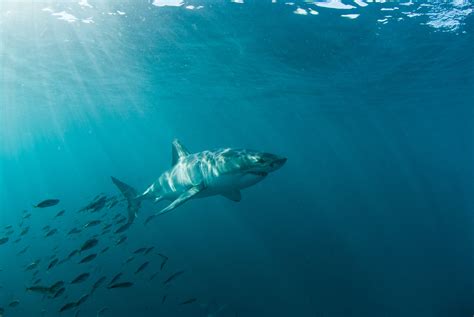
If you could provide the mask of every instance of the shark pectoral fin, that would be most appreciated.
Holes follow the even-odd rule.
[[[200,185],[191,188],[187,191],[182,194],[168,206],[159,212],[154,215],[160,215],[168,212],[171,211],[184,203],[199,193],[204,189],[204,187]]]
[[[148,217],[147,218],[144,223],[146,225],[152,220],[156,217],[157,214],[154,214]]]
[[[242,198],[241,193],[239,190],[234,190],[222,194],[222,196],[223,196],[235,202],[240,202]]]

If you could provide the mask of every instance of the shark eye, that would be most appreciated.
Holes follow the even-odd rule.
[[[261,164],[265,163],[265,160],[263,158],[259,158],[257,161],[257,163],[261,163]]]

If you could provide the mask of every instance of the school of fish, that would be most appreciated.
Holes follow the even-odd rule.
[[[138,277],[152,284],[157,276],[162,276],[161,283],[153,284],[153,288],[159,285],[165,286],[177,279],[183,274],[183,270],[168,268],[169,257],[157,251],[154,246],[143,246],[132,251],[124,261],[123,271],[108,275],[99,275],[95,273],[96,260],[101,257],[106,257],[112,248],[122,248],[122,244],[127,243],[128,237],[126,233],[132,224],[128,222],[126,216],[120,212],[114,213],[113,209],[123,207],[123,200],[117,196],[107,196],[103,194],[99,194],[90,202],[73,214],[76,218],[76,227],[64,229],[60,225],[60,219],[68,214],[67,210],[61,209],[51,214],[49,224],[36,229],[30,221],[37,211],[44,214],[38,216],[44,217],[49,210],[58,208],[61,203],[60,199],[46,199],[34,205],[32,211],[23,210],[18,226],[10,224],[0,230],[0,247],[5,247],[10,244],[17,249],[16,254],[19,263],[24,263],[25,293],[36,294],[40,300],[57,302],[57,311],[49,312],[43,309],[38,315],[44,316],[59,313],[71,312],[76,316],[80,316],[81,308],[100,290],[111,292],[134,287]],[[50,243],[57,243],[52,253],[40,258],[30,257],[33,248],[28,243],[28,235],[38,232],[41,239],[53,239]],[[22,294],[15,294],[8,303],[0,303],[0,317],[8,316],[8,311],[17,309],[21,304]],[[79,273],[72,277],[60,276],[52,273],[61,265],[67,265]],[[78,246],[71,250],[61,250],[61,239],[70,239]],[[177,299],[175,305],[190,305],[198,301],[194,296]],[[70,288],[83,288],[83,295],[78,298],[71,298],[67,295]],[[97,316],[106,316],[109,307],[101,307],[96,311]],[[161,304],[166,304],[167,291],[165,288],[161,300]],[[91,216],[94,218],[84,221],[80,221]],[[117,293],[118,298],[124,294]],[[0,278],[0,289],[3,288]],[[56,235],[61,238],[55,239]]]

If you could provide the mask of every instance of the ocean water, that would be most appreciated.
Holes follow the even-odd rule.
[[[108,0],[52,1],[0,0],[0,238],[10,237],[0,248],[0,304],[5,316],[75,316],[150,316],[450,316],[474,315],[474,26],[472,1],[390,2],[337,1],[319,2],[250,1]],[[142,191],[171,165],[171,143],[176,137],[192,152],[225,147],[256,149],[288,157],[287,164],[258,184],[242,191],[242,200],[238,203],[219,197],[192,200],[144,226],[145,218],[166,206],[166,202],[144,203],[123,244],[115,246],[120,234],[102,233],[103,226],[111,222],[116,230],[115,216],[127,214],[125,202],[96,212],[77,212],[100,194],[121,197],[109,176],[114,176]],[[65,281],[65,294],[55,299],[24,290],[40,278],[47,287],[58,281]],[[61,260],[97,233],[99,245],[47,270],[53,255]],[[89,293],[94,282],[103,275],[108,281],[79,306],[59,314],[60,307]],[[134,282],[132,288],[108,289],[107,284],[118,272],[124,273],[120,280]],[[103,222],[72,236],[66,233],[97,218]],[[49,198],[61,199],[59,205],[48,208],[32,208],[36,203]],[[137,248],[154,246],[155,250],[125,263]],[[73,278],[86,271],[91,277],[81,284],[70,284]],[[25,266],[40,258],[36,278]],[[98,252],[96,260],[78,265],[81,257]],[[172,273],[183,270],[183,274],[167,285],[163,283]],[[145,260],[151,262],[141,273],[133,274]],[[44,225],[59,231],[47,238]],[[169,258],[161,271],[162,253]],[[184,301],[194,298],[197,302],[181,305]],[[30,232],[20,236],[26,226]],[[63,217],[54,216],[64,209]]]

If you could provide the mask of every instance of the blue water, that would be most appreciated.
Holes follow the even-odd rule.
[[[159,6],[148,1],[6,1],[0,4],[0,239],[8,233],[4,226],[13,225],[14,234],[0,248],[0,304],[7,316],[58,316],[61,307],[87,293],[98,278],[123,272],[122,280],[135,282],[129,289],[99,288],[83,305],[60,315],[96,316],[98,309],[109,308],[100,316],[469,316],[474,315],[474,61],[474,27],[471,1],[415,3],[405,7],[396,2],[371,4],[347,9],[327,8],[303,2],[293,4],[247,1],[242,4],[227,1],[187,2],[181,6]],[[109,245],[111,250],[87,264],[78,264],[79,256],[46,271],[53,253],[61,260],[104,226],[90,228],[70,237],[66,232],[96,218],[108,223],[118,213],[126,215],[125,203],[96,213],[77,213],[100,192],[110,196],[119,194],[109,178],[113,175],[142,191],[171,165],[171,141],[177,137],[193,152],[222,147],[251,148],[288,157],[286,165],[256,185],[243,191],[239,204],[221,197],[193,200],[144,227],[143,220],[167,204],[144,204],[123,245],[115,246],[116,234],[100,235],[97,251]],[[55,300],[25,290],[35,279],[25,266],[40,258],[38,278],[48,285],[60,280],[67,282],[65,295]],[[31,211],[30,232],[17,242],[23,210]],[[124,264],[134,249],[155,246],[154,252]],[[46,198],[60,198],[59,206],[35,210],[31,206]],[[92,277],[82,284],[69,285],[71,279],[86,271]],[[167,287],[162,283],[171,273],[181,270],[186,272]],[[58,234],[45,239],[43,226],[58,228]],[[133,273],[144,260],[151,263],[140,275]],[[170,258],[162,272],[160,252]],[[198,302],[183,306],[179,303],[194,297]],[[63,217],[53,218],[60,209],[67,210]],[[361,14],[352,20],[340,14]],[[20,300],[18,307],[8,307],[13,300]],[[31,246],[25,254],[17,255],[25,246]],[[158,271],[156,279],[149,281],[150,274]],[[307,14],[294,14],[298,7]]]

